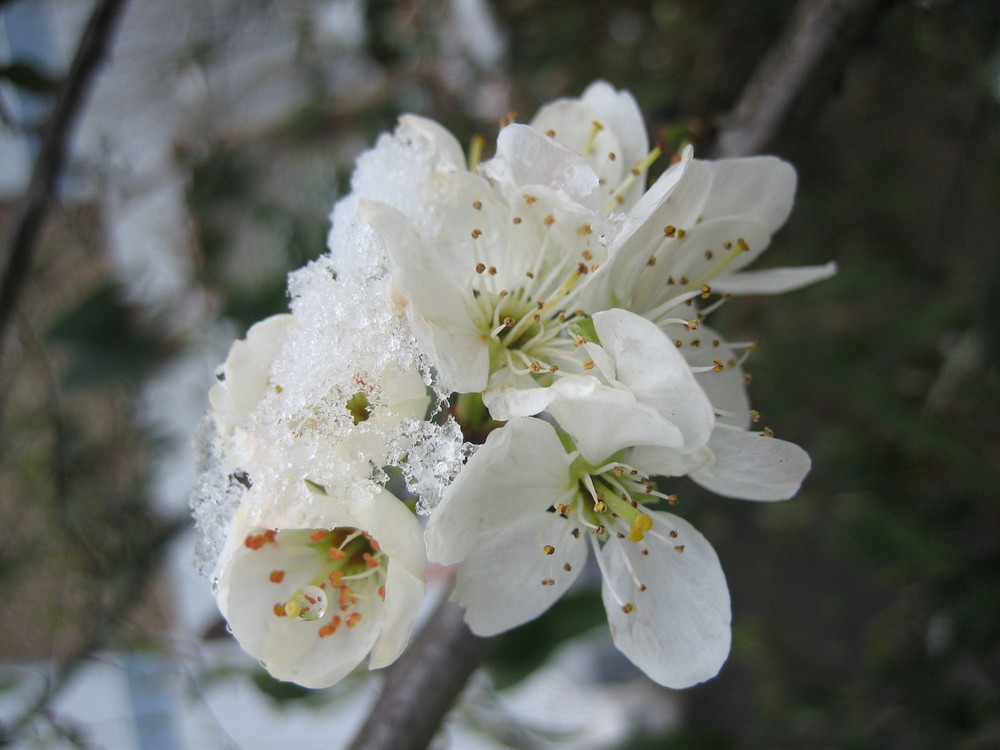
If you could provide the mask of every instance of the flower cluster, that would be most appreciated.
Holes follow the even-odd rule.
[[[221,365],[202,437],[204,464],[194,504],[219,605],[239,643],[276,676],[310,686],[333,684],[368,656],[370,668],[388,664],[403,651],[423,598],[426,561],[457,566],[452,597],[464,607],[470,629],[483,636],[501,632],[541,615],[575,582],[592,554],[602,578],[602,596],[615,645],[653,680],[670,687],[686,687],[716,675],[730,649],[730,604],[724,575],[710,543],[682,517],[664,510],[678,503],[667,479],[684,475],[722,496],[776,501],[793,496],[810,466],[800,447],[755,430],[741,365],[754,343],[728,341],[704,319],[733,295],[785,292],[830,276],[833,266],[746,271],[790,213],[796,183],[794,168],[773,157],[699,162],[686,147],[647,191],[646,171],[662,154],[650,145],[633,97],[598,81],[578,99],[547,104],[530,123],[503,126],[492,159],[467,158],[456,138],[436,123],[409,114],[358,161],[351,193],[334,208],[329,254],[291,276],[292,312],[256,324]]]

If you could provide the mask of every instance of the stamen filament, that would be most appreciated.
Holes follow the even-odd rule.
[[[613,208],[620,203],[620,197],[629,190],[639,176],[650,168],[650,167],[663,153],[659,146],[655,146],[644,159],[636,164],[630,172],[629,176],[613,191],[609,199],[602,208],[601,213],[606,216],[609,215]]]

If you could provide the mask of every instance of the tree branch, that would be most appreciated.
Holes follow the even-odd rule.
[[[894,0],[800,0],[786,29],[751,76],[734,108],[721,119],[714,147],[708,150],[714,158],[751,155],[762,152],[794,118],[818,109],[838,80],[846,61],[857,46],[871,31],[883,11],[887,9]]]
[[[83,101],[98,67],[108,48],[112,34],[126,0],[98,0],[80,39],[74,59],[57,95],[51,114],[42,130],[40,144],[29,185],[8,238],[0,287],[0,343],[4,340],[24,283],[37,240],[52,201],[56,181],[63,168],[69,137]]]
[[[386,670],[384,686],[378,701],[349,750],[422,750],[426,748],[441,725],[444,717],[470,676],[486,657],[495,639],[475,637],[465,624],[461,607],[445,600],[398,661]]]

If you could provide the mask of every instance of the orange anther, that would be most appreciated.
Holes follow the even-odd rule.
[[[310,539],[314,542],[321,542],[326,537],[327,531],[323,530],[316,530],[310,535]]]
[[[347,627],[352,628],[362,619],[362,614],[355,612],[347,617],[346,623]]]
[[[285,575],[285,571],[279,570],[271,571],[269,578],[271,582],[275,583],[279,583],[283,582]]]
[[[377,568],[380,564],[378,560],[374,559],[370,553],[366,552],[362,556],[365,561],[366,565],[371,568]]]
[[[285,604],[283,603],[275,603],[273,610],[275,615],[281,617],[286,617]]]
[[[335,560],[342,560],[346,557],[346,553],[342,550],[336,547],[330,547],[328,550],[329,557]]]
[[[342,579],[344,574],[342,570],[334,570],[328,576],[330,584],[335,588],[341,588],[346,585]]]
[[[386,589],[385,585],[381,585],[378,591],[379,596],[384,600],[386,595]]]

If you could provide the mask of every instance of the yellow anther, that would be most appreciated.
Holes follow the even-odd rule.
[[[546,555],[550,555],[554,554],[555,550],[554,546],[550,545],[546,545],[544,546],[543,547],[543,551]]]

